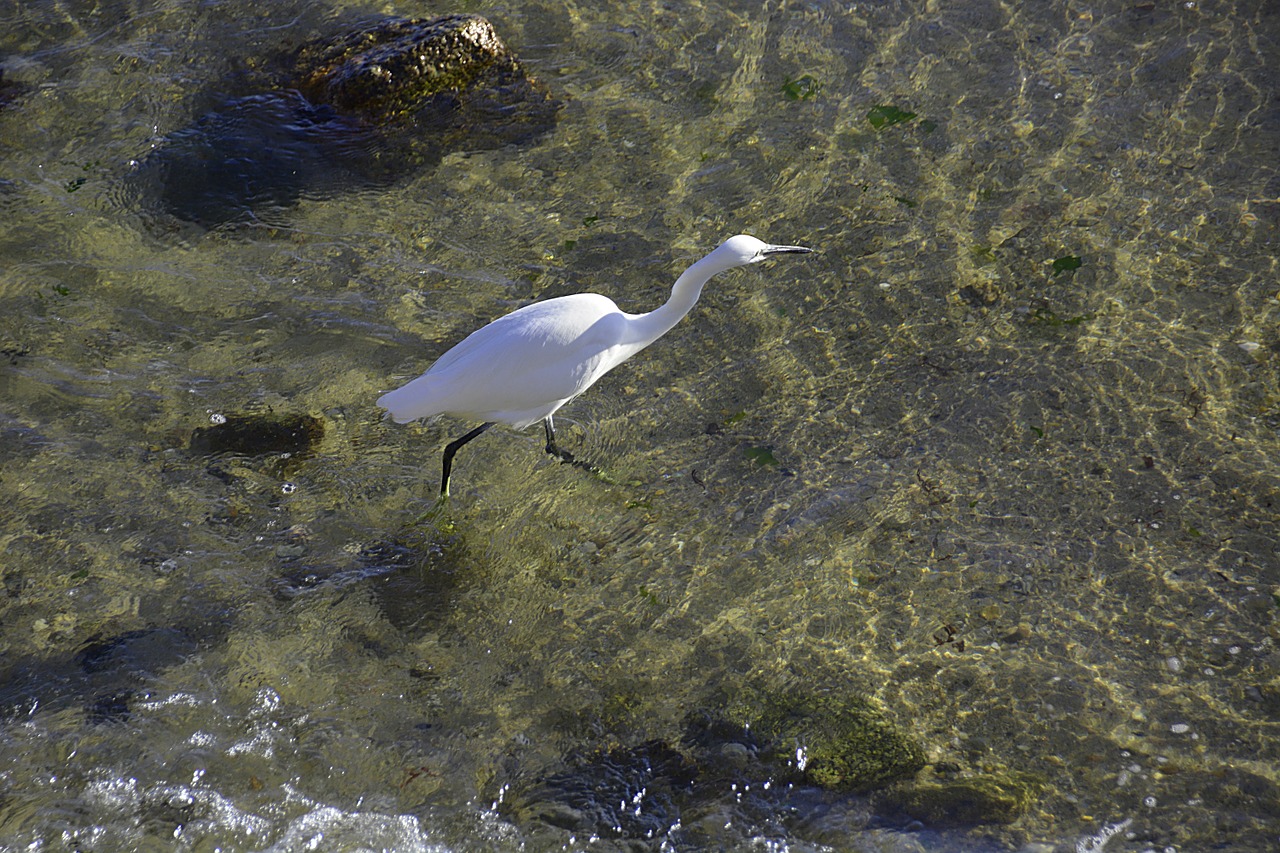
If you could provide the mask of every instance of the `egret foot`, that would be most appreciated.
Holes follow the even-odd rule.
[[[430,507],[415,519],[414,526],[420,526],[428,524],[436,527],[446,534],[453,533],[454,522],[448,517],[449,497],[447,493],[438,495]]]
[[[589,472],[604,482],[614,484],[616,481],[601,469],[590,463],[579,460],[569,451],[560,449],[556,442],[553,422],[551,417],[546,417],[543,422],[546,436],[545,450],[548,454],[558,458],[563,464],[569,464]]]
[[[613,483],[614,481],[608,474],[597,466],[591,463],[576,459],[573,454],[567,451],[551,451],[547,451],[559,459],[563,464],[568,464],[590,473],[599,479],[605,482]]]

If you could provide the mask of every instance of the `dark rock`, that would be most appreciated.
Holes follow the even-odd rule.
[[[492,148],[533,138],[553,127],[560,103],[526,73],[486,19],[475,15],[451,15],[435,19],[383,18],[336,37],[309,41],[285,56],[264,61],[258,91],[231,100],[165,140],[131,176],[132,191],[159,198],[168,214],[204,226],[253,221],[306,197],[325,198],[349,188],[386,185],[421,168],[435,166],[449,150]]]
[[[537,101],[550,101],[525,73],[489,22],[479,15],[457,14],[429,20],[389,18],[334,38],[307,42],[295,52],[290,76],[293,85],[314,103],[332,105],[344,112],[378,122],[405,120],[439,94],[480,98],[487,92],[513,86]]]
[[[157,678],[164,669],[178,664],[197,649],[195,640],[184,631],[172,628],[148,628],[129,631],[107,638],[95,638],[85,645],[76,656],[91,696],[87,704],[89,719],[97,724],[127,719],[130,713],[129,704],[144,686]]]
[[[697,776],[697,768],[682,753],[659,741],[650,741],[634,747],[615,749],[582,762],[572,770],[549,776],[513,796],[508,807],[520,822],[536,821],[576,832],[590,832],[602,838],[661,838],[680,821],[679,801],[687,794]]]
[[[117,693],[106,694],[94,698],[90,703],[87,710],[87,716],[90,722],[97,724],[126,721],[130,714],[129,702],[134,698],[135,693],[131,690],[125,690]]]
[[[152,685],[161,682],[167,669],[177,666],[201,649],[221,641],[232,619],[228,612],[193,602],[190,608],[193,623],[183,626],[137,628],[109,636],[95,635],[71,655],[53,650],[49,655],[12,659],[0,657],[0,719],[21,719],[37,712],[58,712],[73,707],[83,707],[90,721],[96,723],[118,722],[128,718],[133,700],[151,695]]]
[[[313,105],[296,92],[275,92],[234,99],[182,130],[170,135],[158,150],[148,158],[135,180],[147,193],[156,193],[168,212],[181,219],[208,225],[256,219],[264,210],[292,206],[305,195],[324,197],[350,186],[373,183],[379,179],[363,165],[375,150],[375,137],[356,120],[339,115],[332,107]]]
[[[6,106],[11,102],[26,92],[28,87],[20,83],[5,80],[3,74],[3,69],[0,67],[0,107]]]
[[[684,722],[685,726],[684,743],[691,748],[713,752],[723,751],[723,747],[730,745],[739,746],[751,752],[759,751],[760,745],[750,727],[737,723],[733,723],[705,711],[698,711],[689,713]]]
[[[960,828],[988,824],[1008,824],[1018,819],[1027,811],[1042,786],[1024,774],[1010,772],[1003,774],[983,774],[954,779],[913,784],[890,792],[881,803],[882,811],[918,820],[933,828]]]
[[[551,129],[561,106],[534,77],[529,76],[487,19],[473,14],[456,14],[433,19],[384,18],[333,38],[315,40],[302,45],[284,61],[283,86],[299,90],[314,103],[328,105],[378,131],[387,142],[386,148],[406,152],[396,169],[437,162],[442,152],[464,147],[473,150],[523,142]]]
[[[1247,769],[1232,767],[1222,767],[1211,771],[1188,774],[1185,784],[1203,798],[1206,803],[1222,812],[1231,812],[1261,815],[1274,815],[1280,812],[1280,785]]]
[[[454,607],[459,589],[466,581],[466,568],[469,564],[460,538],[432,534],[425,541],[401,542],[376,542],[360,550],[355,559],[335,564],[282,558],[286,570],[273,582],[274,594],[279,601],[288,601],[325,589],[342,589],[359,584],[368,588],[388,622],[399,630],[414,634],[434,629]]]
[[[324,429],[323,421],[316,417],[305,415],[246,414],[226,416],[224,422],[208,427],[197,428],[191,433],[190,448],[192,452],[207,455],[226,453],[253,455],[283,453],[295,456],[309,453],[323,437]]]

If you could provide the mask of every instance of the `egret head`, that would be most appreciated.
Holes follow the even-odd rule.
[[[741,234],[729,238],[711,254],[724,262],[724,269],[760,262],[773,255],[792,253],[809,253],[811,249],[798,246],[768,244],[751,236]]]

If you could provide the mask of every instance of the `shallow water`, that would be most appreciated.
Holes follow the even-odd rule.
[[[1273,850],[1280,835],[1276,726],[1280,719],[1280,376],[1276,253],[1280,240],[1280,9],[1269,3],[490,4],[370,6],[226,3],[11,3],[0,8],[0,64],[21,90],[0,109],[0,534],[5,595],[0,600],[0,846],[31,849],[608,849],[1069,850]],[[480,11],[566,105],[554,132],[518,147],[460,153],[396,185],[304,199],[253,227],[166,227],[126,185],[132,163],[232,93],[242,61],[369,11],[435,14]],[[491,431],[459,454],[449,517],[430,518],[442,445],[467,424],[387,425],[372,402],[478,325],[531,299],[595,289],[634,311],[656,306],[683,265],[739,231],[819,251],[718,277],[688,319],[560,414],[561,444],[609,472],[608,482],[544,456],[540,431]],[[765,779],[704,779],[695,796],[630,800],[581,780],[610,765],[625,779],[647,743],[683,744],[689,719],[756,689],[853,690],[876,701],[923,743],[933,764],[961,774],[1020,770],[1044,787],[1016,822],[957,829],[882,821],[874,800]],[[188,450],[193,430],[243,412],[319,417],[325,435],[310,455],[199,455]],[[585,833],[529,816],[521,792],[576,785],[597,792],[603,821]],[[867,113],[889,104],[916,117],[876,128]]]

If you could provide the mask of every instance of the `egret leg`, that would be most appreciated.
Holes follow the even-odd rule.
[[[457,439],[446,446],[443,455],[442,478],[441,482],[440,497],[445,498],[449,497],[449,486],[453,457],[462,446],[479,436],[493,426],[496,422],[486,422]]]
[[[545,449],[547,453],[557,458],[563,463],[569,464],[591,473],[605,482],[614,482],[610,476],[605,472],[593,464],[576,459],[571,452],[560,449],[556,443],[553,419],[549,416],[543,422],[547,440]]]
[[[547,416],[543,421],[546,438],[546,444],[545,449],[548,454],[555,456],[563,462],[570,463],[575,463],[575,458],[572,453],[560,450],[556,442],[553,420],[551,416]]]

